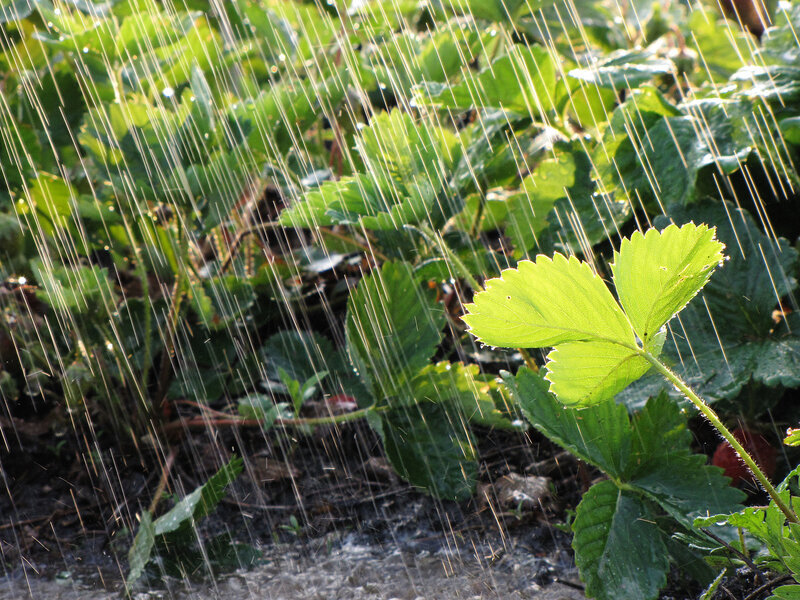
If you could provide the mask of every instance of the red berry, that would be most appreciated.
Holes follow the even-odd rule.
[[[767,477],[771,478],[774,474],[776,466],[776,449],[761,435],[742,428],[738,428],[732,431],[732,435],[751,455]],[[754,481],[753,476],[732,447],[727,441],[723,441],[716,449],[712,458],[712,464],[724,468],[724,474],[732,479],[731,485],[735,486],[744,481]]]
[[[328,398],[327,403],[334,413],[339,413],[350,412],[355,410],[359,407],[356,400],[353,396],[346,394],[338,394]]]

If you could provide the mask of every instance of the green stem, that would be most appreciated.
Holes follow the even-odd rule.
[[[274,423],[278,425],[299,426],[318,426],[336,424],[357,420],[365,418],[370,410],[374,412],[381,412],[381,408],[363,408],[351,412],[338,415],[334,415],[326,417],[302,418],[284,419],[277,419]]]
[[[486,199],[485,194],[481,191],[479,198],[479,204],[476,211],[473,221],[470,228],[469,233],[471,239],[475,239],[479,231],[481,221],[483,217],[485,211]]]
[[[152,315],[153,309],[151,301],[148,276],[146,268],[141,258],[141,251],[138,256],[136,270],[142,286],[144,313],[144,355],[141,376],[143,395],[147,395],[147,390],[152,359]]]
[[[189,279],[187,272],[187,265],[191,264],[188,252],[188,241],[185,235],[181,234],[179,229],[179,241],[176,248],[181,251],[176,253],[183,259],[177,270],[177,278],[174,285],[169,312],[167,319],[167,333],[161,363],[158,386],[154,408],[158,411],[167,396],[169,386],[171,382],[173,373],[171,358],[175,350],[178,327],[180,321],[182,301],[185,294]]]
[[[230,427],[261,426],[263,420],[245,418],[213,411],[211,416],[203,416],[187,419],[182,419],[166,424],[162,429],[167,433],[179,430],[195,428],[207,428],[211,426],[221,427],[226,426]],[[320,426],[338,424],[358,420],[365,418],[371,412],[384,412],[389,407],[373,407],[360,409],[349,413],[325,417],[277,419],[272,426],[297,427]]]
[[[654,356],[645,350],[639,349],[638,353],[644,358],[663,376],[669,381],[688,399],[692,402],[695,406],[717,430],[736,452],[788,520],[793,523],[800,523],[798,516],[785,502],[751,456],[722,422],[713,409],[706,404],[681,378],[662,363]]]
[[[415,226],[405,225],[406,228],[413,229],[421,233],[426,240],[438,246],[441,252],[453,265],[459,274],[475,292],[479,291],[481,286],[460,258],[450,249],[441,236],[434,232],[431,228],[421,223]]]

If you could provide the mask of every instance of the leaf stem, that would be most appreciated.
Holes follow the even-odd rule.
[[[428,242],[437,245],[444,257],[452,263],[458,273],[476,293],[481,287],[477,280],[459,257],[448,246],[440,234],[438,234],[425,224],[420,223],[414,226],[405,224],[405,228],[418,231]]]
[[[722,422],[712,408],[701,398],[676,374],[654,356],[645,350],[639,348],[638,353],[644,358],[663,376],[669,381],[688,399],[692,402],[695,406],[717,430],[725,440],[729,443],[785,516],[791,523],[800,523],[798,516],[783,500],[775,488],[751,456]]]
[[[190,418],[182,418],[165,425],[163,430],[167,432],[183,429],[192,429],[199,428],[206,429],[211,426],[251,427],[263,425],[263,421],[259,419],[246,418],[213,411],[216,415],[224,415],[220,417],[203,416]],[[342,414],[323,417],[278,419],[274,421],[273,426],[303,427],[333,425],[363,419],[371,412],[381,412],[386,409],[382,407],[369,407]]]

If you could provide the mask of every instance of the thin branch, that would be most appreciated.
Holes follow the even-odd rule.
[[[771,591],[775,586],[793,579],[793,576],[789,574],[784,574],[768,581],[754,590],[742,600],[756,600],[759,596],[761,594],[767,591]]]
[[[749,556],[741,551],[732,546],[724,540],[719,537],[706,528],[700,528],[700,530],[712,539],[723,546],[730,552],[734,554],[742,560],[751,569],[761,582],[765,582],[766,578],[753,562]]]

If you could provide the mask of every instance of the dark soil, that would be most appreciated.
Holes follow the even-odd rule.
[[[482,458],[479,493],[467,503],[434,500],[396,477],[382,455],[379,440],[364,423],[319,428],[312,434],[264,435],[256,429],[226,429],[195,433],[174,445],[179,449],[168,480],[167,492],[183,497],[224,464],[234,450],[245,458],[245,470],[215,513],[199,525],[205,535],[227,532],[237,541],[265,548],[275,544],[306,544],[316,540],[349,540],[392,551],[436,553],[447,547],[471,547],[497,561],[511,546],[541,557],[560,554],[562,565],[546,564],[530,575],[539,584],[576,579],[569,551],[569,537],[558,526],[579,500],[585,470],[580,471],[572,458],[536,434],[479,431]],[[85,575],[95,571],[97,581],[116,588],[127,569],[126,557],[138,514],[149,507],[162,474],[155,451],[139,450],[155,467],[144,468],[138,452],[125,457],[112,449],[79,450],[70,439],[55,448],[43,437],[22,435],[11,451],[0,454],[3,493],[0,497],[0,575],[11,579],[52,576],[77,569]],[[503,504],[501,483],[508,474],[549,477],[549,491],[537,500],[539,506]],[[159,503],[159,512],[171,507],[170,500]]]
[[[347,556],[353,545],[373,553],[406,557],[445,556],[482,569],[516,569],[512,585],[540,587],[560,582],[564,590],[580,588],[563,524],[597,475],[534,431],[525,434],[486,430],[478,431],[481,461],[479,491],[468,503],[434,500],[398,478],[386,462],[376,435],[363,422],[319,428],[308,436],[291,431],[266,435],[256,429],[225,429],[194,432],[175,442],[176,459],[167,479],[167,492],[182,497],[202,483],[236,452],[245,458],[245,469],[215,513],[198,525],[205,537],[227,532],[236,541],[256,546],[268,557],[294,552],[293,569],[313,569],[318,556]],[[119,590],[127,567],[127,554],[139,514],[149,507],[162,476],[163,456],[144,446],[128,455],[96,446],[89,451],[70,438],[54,445],[47,435],[38,435],[29,422],[7,451],[0,453],[0,566],[0,581],[78,576],[93,589]],[[748,572],[739,572],[723,582],[714,599],[756,600],[769,594],[751,595],[764,582]],[[510,505],[503,492],[508,482],[535,476],[548,478],[546,491],[532,503]],[[702,590],[675,572],[662,599],[696,599]],[[171,507],[170,500],[159,502],[158,513]],[[32,587],[27,597],[38,597]],[[178,582],[181,589],[194,584]],[[469,597],[503,597],[477,594]]]

